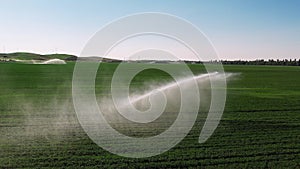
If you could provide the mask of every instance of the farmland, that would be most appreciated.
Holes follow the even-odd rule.
[[[39,65],[8,63],[0,63],[0,168],[39,168],[43,167],[56,168],[77,168],[81,167],[100,168],[194,168],[198,167],[213,168],[239,168],[243,167],[254,168],[300,168],[300,67],[266,66],[242,66],[228,65],[224,66],[225,71],[240,73],[236,78],[228,82],[226,107],[220,124],[211,138],[203,144],[197,143],[200,132],[200,117],[194,127],[185,139],[169,151],[160,155],[148,158],[136,159],[120,157],[110,153],[97,146],[84,132],[77,120],[72,101],[72,78],[74,62],[70,62],[65,65]],[[106,95],[107,87],[111,79],[111,74],[118,64],[106,63],[98,73],[96,81],[96,91],[99,96]],[[170,78],[166,73],[155,70],[150,70],[136,78],[132,85],[137,88],[146,81],[170,80]],[[189,66],[195,74],[204,73],[204,66],[195,64]]]

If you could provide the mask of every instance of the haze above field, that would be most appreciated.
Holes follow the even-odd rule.
[[[159,1],[140,1],[136,0],[128,2],[122,1],[98,1],[94,0],[88,1],[76,1],[64,0],[42,1],[36,0],[18,1],[2,0],[0,3],[1,9],[0,13],[1,25],[0,30],[1,34],[0,39],[0,53],[27,52],[46,54],[53,53],[62,53],[73,54],[79,56],[82,49],[91,36],[107,23],[120,17],[134,13],[143,12],[161,12],[168,13],[179,16],[188,20],[200,28],[210,39],[215,46],[220,56],[220,59],[226,59],[233,60],[240,59],[244,60],[267,59],[299,59],[300,33],[300,10],[299,12],[300,1],[295,0],[287,1],[272,0],[261,1],[257,0],[249,1],[241,1],[237,0],[227,1],[200,1],[196,0],[184,1],[175,0]]]

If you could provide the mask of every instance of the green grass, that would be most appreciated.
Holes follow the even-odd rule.
[[[0,63],[0,168],[78,168],[82,167],[87,168],[194,168],[198,167],[213,168],[300,168],[300,67],[258,66],[225,66],[225,71],[241,73],[238,77],[228,82],[228,91],[226,107],[220,124],[211,138],[203,144],[198,144],[198,140],[201,124],[199,120],[186,138],[174,148],[167,152],[157,156],[141,159],[133,159],[120,157],[103,150],[90,140],[78,124],[72,104],[71,91],[72,76],[74,63],[70,62],[66,65],[37,65],[6,63]],[[96,80],[96,91],[99,96],[108,94],[111,74],[118,64],[103,64]],[[171,79],[167,74],[156,70],[150,70],[142,73],[133,80],[132,88],[138,88],[147,81],[154,81]],[[205,72],[202,65],[189,65],[195,74]]]

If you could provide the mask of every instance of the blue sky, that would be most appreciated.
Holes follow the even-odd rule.
[[[300,59],[300,0],[294,0],[285,1],[281,0],[213,0],[208,1],[196,0],[146,0],[130,0],[126,1],[116,0],[26,0],[0,0],[0,4],[1,8],[0,13],[0,52],[10,52],[23,51],[41,53],[66,53],[79,55],[86,42],[105,24],[122,16],[140,12],[160,12],[169,13],[187,19],[202,30],[213,43],[222,59],[246,59],[293,58]]]

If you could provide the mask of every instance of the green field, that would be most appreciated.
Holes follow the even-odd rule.
[[[140,159],[125,158],[114,155],[97,146],[84,132],[77,121],[72,102],[72,78],[74,63],[70,62],[65,65],[38,65],[7,63],[0,63],[0,168],[40,168],[44,167],[57,168],[192,168],[300,168],[300,67],[262,66],[238,66],[230,65],[223,66],[226,72],[242,73],[228,83],[226,107],[220,124],[211,138],[203,144],[197,143],[200,132],[200,120],[183,141],[169,151],[160,155],[148,158]],[[96,82],[96,89],[98,96],[107,95],[107,86],[110,82],[112,73],[117,64],[105,63],[99,73]],[[132,85],[137,88],[146,81],[169,80],[169,76],[160,71],[150,70],[136,78]],[[191,70],[196,74],[202,73],[205,69],[200,65],[190,65]]]

